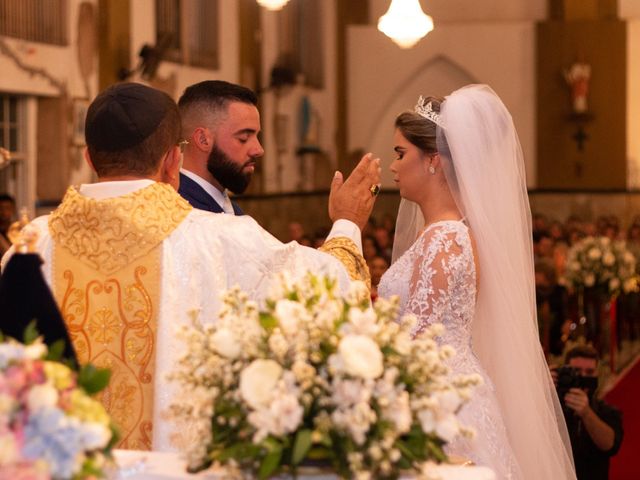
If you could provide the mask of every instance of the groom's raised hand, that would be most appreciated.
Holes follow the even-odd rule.
[[[377,194],[373,187],[379,187],[381,170],[379,157],[374,159],[371,153],[367,153],[362,158],[349,177],[344,181],[341,172],[336,171],[331,184],[329,199],[329,216],[333,222],[339,219],[346,219],[355,223],[362,231],[371,213]]]

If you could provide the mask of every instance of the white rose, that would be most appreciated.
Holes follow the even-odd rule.
[[[276,420],[276,424],[279,428],[279,432],[272,432],[281,435],[295,431],[299,426],[303,418],[304,410],[294,395],[284,395],[276,400],[272,405],[270,410]]]
[[[361,335],[348,335],[341,340],[338,348],[338,352],[344,363],[344,367],[347,373],[354,376],[366,379],[374,379],[379,377],[383,371],[383,359],[382,354],[378,346],[371,338]]]
[[[459,424],[457,419],[454,414],[448,414],[438,419],[435,430],[436,434],[441,438],[447,442],[451,442],[459,432]]]
[[[210,347],[222,356],[229,359],[235,359],[241,354],[241,346],[235,334],[230,330],[226,328],[220,328],[210,337]]]
[[[430,410],[421,410],[418,414],[418,419],[420,422],[422,430],[427,434],[431,433],[435,430],[436,424],[436,419],[434,413]]]
[[[603,257],[602,261],[605,266],[610,266],[614,265],[615,261],[615,255],[611,252],[606,252]]]
[[[299,303],[288,300],[279,300],[276,305],[275,311],[275,315],[283,332],[287,335],[293,334],[297,331],[299,323],[307,320],[309,316],[304,306]]]
[[[597,248],[593,247],[595,248],[591,248],[588,253],[588,258],[592,260],[597,260],[601,258],[602,254],[601,250]]]
[[[26,358],[35,360],[40,359],[47,353],[47,348],[41,341],[37,341],[25,347],[25,356]]]
[[[42,408],[55,406],[58,401],[58,391],[49,383],[32,386],[27,396],[27,404],[30,410],[34,412]]]
[[[88,450],[92,450],[104,448],[111,438],[111,431],[105,426],[96,422],[87,422],[82,424],[82,441],[84,449]]]
[[[240,392],[243,399],[253,408],[257,409],[268,405],[271,400],[274,389],[282,373],[282,368],[279,364],[272,360],[263,360],[255,360],[241,372],[240,379]]]
[[[374,310],[370,308],[364,310],[364,311],[358,308],[351,308],[348,315],[349,319],[350,332],[363,335],[374,336],[379,332],[380,328],[376,321],[376,315]]]

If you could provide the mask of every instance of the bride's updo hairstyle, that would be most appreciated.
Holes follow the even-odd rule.
[[[396,119],[395,126],[409,142],[428,154],[433,154],[438,153],[438,149],[436,135],[436,124],[428,119],[415,112],[411,112],[407,111],[400,114]],[[425,104],[430,102],[434,112],[440,113],[441,103],[445,100],[441,97],[428,97],[424,99]]]

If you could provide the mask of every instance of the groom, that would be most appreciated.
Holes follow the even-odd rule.
[[[111,383],[101,398],[121,433],[119,448],[170,450],[176,445],[171,440],[173,427],[164,416],[176,392],[166,379],[184,349],[174,334],[179,325],[189,325],[194,317],[200,322],[215,322],[221,291],[237,285],[255,300],[263,300],[282,271],[298,277],[309,271],[334,276],[344,292],[351,278],[367,280],[368,272],[354,240],[333,233],[325,253],[298,245],[280,243],[248,216],[219,215],[195,209],[177,194],[180,164],[180,119],[176,103],[163,92],[138,84],[124,83],[112,86],[100,94],[89,107],[85,124],[86,158],[98,174],[98,183],[69,188],[60,206],[51,214],[32,221],[40,235],[35,248],[43,258],[43,273],[55,296],[80,362],[111,369]],[[332,184],[329,211],[332,219],[364,225],[371,211],[374,200],[368,189],[379,181],[379,164],[366,155],[346,181],[337,173]],[[180,432],[189,432],[189,425],[180,425]],[[10,250],[3,260],[4,264],[14,252]]]
[[[179,192],[193,207],[213,212],[240,215],[244,214],[239,206],[229,198],[229,191],[235,194],[242,194],[248,186],[256,166],[256,162],[265,153],[258,138],[260,130],[260,116],[257,108],[258,98],[254,92],[242,86],[219,80],[211,80],[198,83],[188,87],[178,101],[182,124],[182,135],[187,142],[184,148],[184,162],[180,174],[180,187]]]

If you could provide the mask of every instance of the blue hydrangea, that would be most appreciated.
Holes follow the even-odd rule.
[[[81,423],[78,419],[65,416],[64,412],[55,407],[41,409],[31,415],[25,429],[25,441],[22,452],[27,459],[40,459],[46,461],[50,467],[52,476],[56,478],[71,478],[80,465],[76,465],[79,455],[84,451],[83,430]]]

